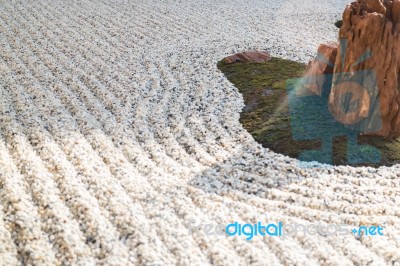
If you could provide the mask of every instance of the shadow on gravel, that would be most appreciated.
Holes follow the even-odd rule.
[[[297,160],[285,157],[278,154],[269,154],[270,158],[260,157],[245,158],[239,151],[236,155],[219,164],[216,164],[204,171],[200,173],[195,177],[189,181],[189,185],[200,189],[208,193],[215,194],[220,196],[233,195],[247,196],[265,198],[266,192],[272,188],[278,188],[286,186],[292,183],[301,181],[311,171],[316,171],[316,168],[299,168]],[[331,166],[325,166],[325,169],[321,167],[319,169],[322,173]],[[243,154],[246,154],[248,151],[243,150]]]

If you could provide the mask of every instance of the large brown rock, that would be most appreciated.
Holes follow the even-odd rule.
[[[334,64],[336,59],[337,53],[337,43],[330,43],[328,44],[321,44],[318,48],[318,56],[314,61],[310,61],[307,67],[305,74],[305,80],[306,78],[305,87],[311,95],[312,94],[321,96],[323,91],[324,84],[326,81],[326,74],[332,74],[334,69]]]
[[[224,63],[226,64],[230,64],[238,62],[248,63],[255,62],[267,62],[271,60],[271,56],[267,52],[263,51],[252,51],[248,52],[238,53],[231,56],[229,56],[223,59]]]
[[[338,46],[338,56],[336,56],[333,81],[334,80],[329,99],[329,107],[331,112],[337,120],[345,124],[351,124],[364,119],[367,115],[367,110],[376,99],[380,104],[380,113],[382,124],[380,130],[372,134],[387,137],[396,137],[400,136],[400,112],[399,108],[400,102],[400,25],[400,0],[357,0],[346,7],[343,16],[343,24],[339,32],[339,39],[347,40],[347,47],[343,46]],[[336,86],[334,81],[342,77],[341,73],[349,73],[349,75],[357,75],[357,71],[363,70],[372,69],[376,74],[376,85],[377,94],[371,98],[360,86],[353,82],[345,84],[339,82]],[[348,90],[352,91],[355,97],[361,105],[359,109],[350,115],[344,114],[338,107],[341,95]],[[365,60],[360,60],[367,50],[371,51],[371,58],[364,57]]]

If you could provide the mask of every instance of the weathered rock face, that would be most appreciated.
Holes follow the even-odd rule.
[[[312,94],[320,95],[321,96],[323,92],[324,83],[326,82],[326,75],[333,74],[334,66],[337,54],[337,44],[333,43],[328,44],[321,44],[318,49],[318,57],[314,61],[310,61],[307,67],[305,75],[305,79],[307,79],[305,86]]]
[[[261,51],[252,51],[248,52],[238,53],[231,56],[229,56],[223,59],[224,63],[226,64],[230,64],[238,62],[248,63],[253,62],[267,62],[271,60],[271,56],[267,52]]]
[[[375,102],[379,102],[380,106],[381,128],[372,134],[387,137],[400,137],[400,92],[400,0],[358,0],[346,7],[343,16],[343,24],[339,32],[339,40],[344,40],[343,45],[339,45],[335,62],[333,82],[329,99],[329,108],[334,117],[339,121],[345,124],[352,124],[365,118],[368,114],[367,109],[373,106]],[[359,108],[350,115],[345,115],[338,105],[345,90],[354,91],[355,97],[358,97]],[[344,82],[334,83],[343,77],[343,73],[347,73],[346,79],[351,80],[352,76],[359,82],[349,82],[344,89]],[[365,84],[376,87],[376,93],[366,93],[362,91]],[[366,70],[372,70],[376,76],[376,86],[371,77],[366,77]],[[363,87],[358,85],[364,82]]]

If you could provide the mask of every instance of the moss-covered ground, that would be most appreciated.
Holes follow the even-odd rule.
[[[300,152],[307,150],[320,149],[322,140],[298,141],[293,140],[292,136],[287,98],[286,81],[293,78],[301,77],[304,73],[306,65],[288,60],[273,58],[271,61],[264,63],[246,63],[224,64],[222,61],[218,63],[218,68],[223,72],[230,82],[234,84],[242,94],[244,98],[245,106],[241,114],[240,122],[247,129],[257,142],[261,143],[265,147],[282,154],[295,158],[299,157]],[[358,164],[357,166],[365,165],[377,167],[383,165],[391,166],[400,162],[400,139],[388,139],[371,136],[359,136],[358,140],[360,144],[368,144],[379,149],[381,153],[381,159],[380,163],[370,164]],[[334,139],[333,144],[333,165],[347,165],[347,137],[339,137]]]

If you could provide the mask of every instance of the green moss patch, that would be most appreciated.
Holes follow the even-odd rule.
[[[289,79],[302,77],[304,73],[306,65],[292,61],[276,58],[272,58],[272,60],[265,63],[246,63],[224,64],[222,61],[218,63],[218,67],[233,84],[237,87],[244,97],[245,106],[241,114],[240,122],[247,129],[257,142],[261,143],[265,147],[277,152],[294,158],[298,158],[301,152],[306,150],[321,149],[321,140],[301,141],[295,141],[292,137],[289,112],[287,100],[286,81]],[[382,157],[379,164],[358,164],[357,166],[366,165],[376,167],[383,165],[389,166],[400,163],[400,139],[387,139],[378,137],[366,136],[359,136],[358,141],[361,144],[368,144],[379,149]],[[333,144],[333,165],[347,165],[347,137],[339,137],[334,139]]]

